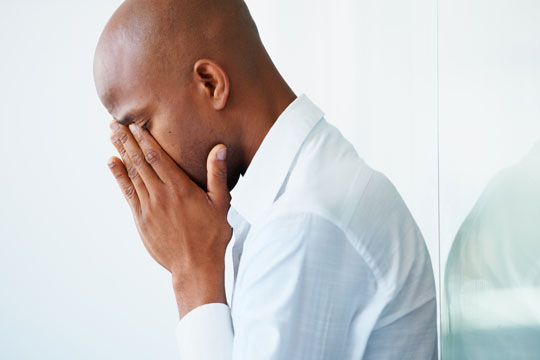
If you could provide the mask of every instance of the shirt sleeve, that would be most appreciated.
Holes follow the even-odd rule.
[[[187,313],[179,322],[176,329],[176,334],[181,360],[229,360],[232,356],[233,331],[229,305],[221,303],[211,303],[199,306]]]
[[[226,304],[207,304],[194,309],[181,320],[177,331],[182,360],[202,359],[270,360],[304,358],[309,359],[329,359],[344,358],[349,355],[347,345],[354,333],[350,328],[352,319],[358,314],[358,307],[368,303],[376,289],[376,283],[370,269],[347,240],[345,233],[334,223],[321,216],[310,213],[282,214],[254,228],[245,243],[236,281],[232,307],[232,311]],[[371,331],[367,323],[367,334]]]

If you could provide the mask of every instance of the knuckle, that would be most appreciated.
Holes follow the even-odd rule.
[[[135,197],[135,190],[133,186],[131,185],[126,185],[123,190],[127,198],[132,199]]]
[[[119,138],[122,143],[123,143],[127,142],[128,138],[128,135],[124,132],[123,132],[119,134]]]
[[[131,154],[130,157],[133,164],[133,165],[137,166],[141,165],[141,159],[142,161],[140,154],[139,154],[136,152],[135,152]]]
[[[152,149],[147,152],[145,156],[146,161],[150,164],[154,164],[158,162],[159,161],[159,157],[158,152]]]
[[[158,205],[160,205],[164,203],[164,201],[168,198],[161,192],[155,192],[151,194],[153,201]]]
[[[138,175],[137,169],[133,166],[130,166],[127,170],[127,175],[128,173],[129,178],[133,179],[137,177]]]
[[[182,197],[186,194],[184,194],[185,190],[183,186],[173,183],[170,186],[170,191],[173,195],[174,198],[181,197]]]
[[[125,159],[125,158],[127,154],[127,153],[124,147],[122,146],[118,149],[120,156],[121,154],[121,157]]]
[[[140,205],[140,211],[141,225],[144,226],[148,223],[150,223],[153,218],[149,215],[152,211],[151,204],[146,202],[142,202]]]
[[[224,169],[219,169],[217,172],[217,176],[221,179],[223,179],[221,180],[227,179],[227,171]]]
[[[187,187],[182,185],[178,185],[174,188],[176,188],[176,195],[181,198],[186,199],[191,195],[191,192],[189,192]]]
[[[114,177],[118,180],[121,180],[123,177],[123,175],[121,171],[114,171],[112,172]]]

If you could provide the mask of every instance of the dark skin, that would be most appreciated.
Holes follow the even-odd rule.
[[[280,75],[263,47],[245,4],[239,0],[201,0],[197,2],[177,0],[127,0],[112,16],[100,37],[94,61],[94,78],[100,99],[113,117],[111,140],[121,156],[109,158],[109,166],[131,208],[140,237],[151,256],[171,273],[180,317],[200,305],[216,302],[226,303],[224,287],[224,254],[233,232],[226,219],[231,199],[229,192],[245,172],[264,137],[279,115],[296,97]]]

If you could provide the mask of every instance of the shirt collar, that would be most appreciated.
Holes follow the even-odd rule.
[[[304,140],[310,131],[324,114],[304,93],[293,100],[279,116],[264,138],[251,161],[244,175],[240,177],[236,185],[231,192],[231,207],[251,224],[257,219],[260,214],[272,204],[286,177],[293,161]]]

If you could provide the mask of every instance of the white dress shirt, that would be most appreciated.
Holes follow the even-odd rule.
[[[326,121],[323,112],[303,93],[285,109],[268,132],[247,169],[231,193],[232,197],[228,220],[233,229],[233,235],[226,252],[225,286],[228,305],[219,303],[206,304],[193,309],[178,322],[176,333],[181,360],[360,359],[437,359],[437,340],[435,286],[431,262],[421,232],[396,189],[385,176],[369,167],[337,129]]]

